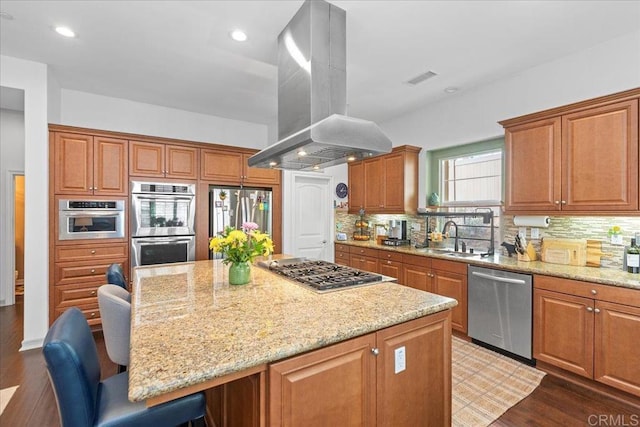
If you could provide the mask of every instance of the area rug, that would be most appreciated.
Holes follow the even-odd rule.
[[[10,387],[3,389],[0,390],[0,416],[4,411],[11,398],[19,386],[12,386],[14,387]]]
[[[540,383],[546,373],[507,357],[453,336],[452,349],[452,426],[457,427],[479,427],[488,426],[511,407],[530,394]]]

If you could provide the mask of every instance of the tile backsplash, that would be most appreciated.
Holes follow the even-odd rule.
[[[636,233],[640,233],[640,217],[623,217],[569,216],[553,216],[548,228],[540,228],[540,237],[601,240],[602,244],[602,251],[608,255],[601,257],[601,268],[621,269],[623,264],[624,245],[630,245],[630,240]],[[411,242],[424,242],[426,234],[424,217],[420,217],[413,215],[365,215],[365,219],[372,225],[379,224],[386,224],[390,219],[401,220],[407,220],[409,230],[412,223],[419,223],[421,229],[410,233]],[[496,252],[506,254],[506,250],[498,245],[503,241],[513,243],[519,228],[513,224],[513,215],[504,215],[496,220]],[[336,209],[335,214],[336,231],[345,232],[350,240],[355,230],[355,222],[360,216],[349,214],[345,211]],[[616,225],[621,228],[623,239],[623,245],[611,245],[607,230]],[[539,255],[540,247],[540,239],[530,239],[531,227],[528,227],[527,240],[531,241]],[[372,239],[375,238],[375,231],[372,231]]]

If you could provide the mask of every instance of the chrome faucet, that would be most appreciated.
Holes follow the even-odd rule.
[[[452,224],[455,228],[455,232],[456,234],[455,236],[454,247],[454,251],[456,251],[457,252],[459,248],[458,243],[458,227],[456,223],[452,220],[448,220],[450,221],[445,222],[442,232],[444,235]]]

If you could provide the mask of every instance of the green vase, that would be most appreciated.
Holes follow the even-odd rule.
[[[232,263],[229,269],[229,285],[243,285],[249,283],[250,279],[250,262],[242,262],[240,263]]]

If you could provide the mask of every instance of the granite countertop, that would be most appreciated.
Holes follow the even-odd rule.
[[[457,306],[456,300],[388,282],[319,294],[256,266],[252,267],[251,283],[240,286],[228,286],[228,268],[218,260],[193,262],[136,268],[134,272],[129,377],[129,401],[140,401],[229,374],[278,360]]]
[[[538,261],[528,262],[518,261],[517,256],[510,257],[497,255],[482,258],[478,256],[472,257],[453,257],[440,250],[426,248],[420,249],[410,246],[400,246],[396,247],[379,245],[374,241],[350,241],[336,241],[335,243],[404,253],[461,262],[491,268],[495,268],[519,272],[552,276],[634,289],[640,289],[640,275],[628,273],[621,270],[554,264]]]

